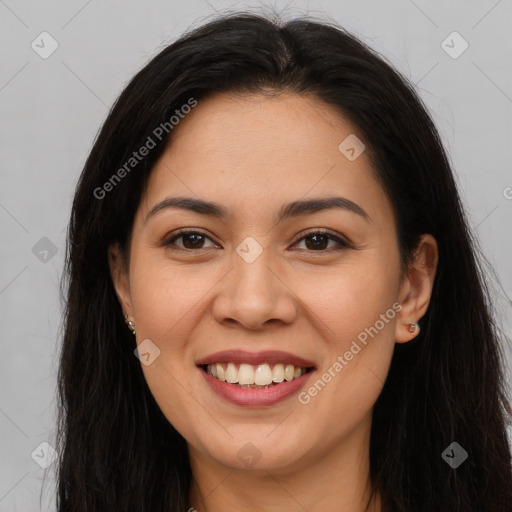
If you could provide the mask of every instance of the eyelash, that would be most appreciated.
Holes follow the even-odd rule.
[[[311,236],[316,235],[321,235],[325,236],[330,240],[334,241],[338,244],[338,248],[316,250],[300,249],[298,250],[304,250],[311,253],[325,253],[347,249],[354,249],[353,245],[331,233],[330,231],[323,229],[317,229],[317,230],[299,233],[299,238],[292,244],[294,245]],[[186,235],[193,234],[197,234],[209,239],[215,243],[213,240],[204,233],[200,231],[183,229],[174,234],[168,241],[164,242],[164,246],[168,247],[175,245],[174,241]],[[209,248],[190,249],[175,246],[174,249],[190,252],[197,252],[201,250],[208,250]]]

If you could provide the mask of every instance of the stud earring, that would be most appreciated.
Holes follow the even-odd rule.
[[[408,325],[408,329],[409,333],[414,334],[418,334],[420,330],[420,327],[418,323],[412,323]]]
[[[134,335],[136,334],[135,327],[135,325],[133,321],[128,320],[128,316],[125,316],[125,322],[132,333]]]

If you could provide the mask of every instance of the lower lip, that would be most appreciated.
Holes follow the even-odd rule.
[[[265,406],[275,404],[297,393],[306,383],[314,370],[311,370],[299,378],[291,381],[284,381],[268,388],[243,388],[220,380],[212,376],[202,369],[200,370],[212,390],[226,400],[236,405],[243,406]]]

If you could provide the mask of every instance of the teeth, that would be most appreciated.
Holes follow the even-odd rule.
[[[226,382],[231,383],[238,383],[238,372],[234,364],[235,363],[228,363],[225,375]]]
[[[276,364],[273,369],[272,372],[272,380],[274,383],[278,383],[283,382],[284,378],[284,369],[283,364]]]
[[[268,364],[260,364],[257,368],[254,374],[254,384],[259,385],[268,385],[272,383],[272,371]]]
[[[237,380],[240,385],[249,384],[255,384],[255,372],[252,365],[246,364],[240,364],[238,372],[238,378]]]
[[[287,365],[284,372],[285,380],[289,381],[293,380],[294,374],[294,366],[292,365]]]
[[[306,373],[305,367],[296,367],[290,364],[285,365],[281,364],[277,364],[271,365],[267,363],[256,365],[252,365],[243,363],[239,365],[231,362],[224,366],[220,363],[209,364],[206,372],[222,381],[233,384],[237,384],[242,387],[261,387],[265,388],[286,381],[291,381],[300,377]]]
[[[216,368],[217,378],[222,381],[225,381],[225,371],[221,364],[219,363],[214,364],[216,365],[209,365],[209,367],[214,367]],[[215,376],[213,372],[212,374],[214,376]]]

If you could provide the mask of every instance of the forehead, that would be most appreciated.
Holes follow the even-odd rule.
[[[364,208],[371,216],[389,214],[390,206],[375,176],[368,154],[364,150],[355,160],[348,158],[342,149],[358,140],[365,143],[358,129],[332,107],[313,97],[293,94],[282,94],[275,96],[218,94],[203,100],[199,100],[197,106],[174,127],[170,143],[154,167],[149,182],[144,203],[148,209],[167,195],[188,195],[226,204],[230,210],[241,209],[246,216],[249,211],[261,211],[261,205],[275,210],[283,203],[310,196],[315,197],[340,194],[357,203],[365,203]]]
[[[170,156],[203,156],[208,155],[217,162],[221,162],[232,165],[239,163],[252,168],[257,167],[261,169],[274,168],[277,163],[297,162],[301,159],[331,162],[333,155],[339,156],[338,144],[352,134],[362,138],[357,129],[332,107],[310,96],[283,93],[276,96],[217,94],[205,100],[200,100],[194,110],[182,119],[173,131],[168,151]]]

